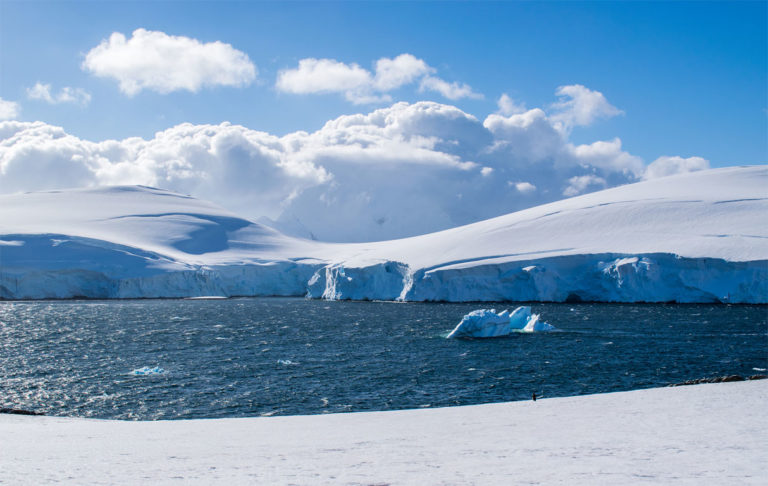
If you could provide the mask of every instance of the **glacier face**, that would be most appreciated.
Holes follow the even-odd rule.
[[[385,262],[365,267],[346,268],[340,265],[279,261],[257,264],[202,266],[162,270],[150,268],[142,275],[122,276],[114,269],[107,271],[83,268],[60,268],[40,270],[4,268],[0,271],[0,299],[90,298],[171,298],[214,295],[227,296],[306,296],[312,298],[336,300],[462,301],[621,302],[681,302],[766,303],[768,294],[768,261],[732,262],[716,259],[693,259],[663,254],[629,256],[624,254],[564,256],[537,260],[412,272],[407,265],[396,262]]]
[[[391,262],[359,268],[327,267],[314,274],[307,296],[315,298],[420,301],[476,301],[480,302],[513,301],[563,302],[570,301],[627,302],[682,302],[764,303],[768,301],[768,261],[730,262],[719,259],[686,258],[665,254],[632,255],[599,254],[565,256],[454,268],[411,271],[406,264]]]
[[[696,302],[768,303],[768,166],[717,169],[639,183],[581,196],[437,233],[393,241],[358,244],[331,244],[292,238],[243,219],[209,203],[165,191],[141,187],[100,188],[0,196],[0,299],[91,298],[138,298],[216,296],[302,296],[323,299],[426,301],[515,301]]]

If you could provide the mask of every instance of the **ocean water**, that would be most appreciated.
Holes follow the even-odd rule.
[[[548,397],[588,394],[652,387],[698,378],[734,374],[749,375],[763,373],[768,366],[768,306],[710,305],[532,304],[533,310],[558,328],[559,332],[515,335],[491,340],[449,340],[444,337],[470,310],[487,307],[514,309],[515,305],[429,303],[331,302],[290,298],[258,298],[219,300],[0,302],[0,406],[36,410],[52,415],[144,420],[308,414],[447,406],[530,399],[532,392]]]

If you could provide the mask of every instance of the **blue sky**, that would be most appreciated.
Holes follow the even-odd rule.
[[[768,152],[768,4],[764,2],[594,2],[387,2],[0,2],[0,121],[0,175],[0,193],[118,184],[141,184],[168,189],[208,200],[291,234],[333,241],[365,241],[403,237],[443,229],[614,186],[713,167],[765,163]]]
[[[625,149],[650,161],[662,154],[698,155],[709,159],[712,166],[765,163],[767,150],[766,2],[690,3],[426,3],[110,2],[3,2],[0,33],[1,98],[21,103],[20,120],[40,120],[64,127],[69,133],[92,140],[133,136],[151,137],[155,132],[183,122],[202,123],[230,122],[280,135],[297,130],[313,131],[338,115],[369,111],[388,104],[354,105],[335,94],[299,95],[278,92],[274,87],[278,70],[295,67],[300,58],[329,58],[371,69],[376,59],[410,53],[437,69],[442,79],[467,83],[485,98],[448,101],[437,93],[420,93],[411,86],[393,92],[394,100],[416,101],[424,99],[450,103],[480,118],[495,110],[498,97],[504,92],[531,108],[555,102],[554,90],[560,85],[581,84],[598,91],[626,114],[572,132],[575,143],[621,136]],[[120,93],[114,80],[98,78],[80,69],[84,54],[115,31],[128,35],[138,27],[210,42],[220,40],[247,54],[259,70],[257,81],[243,88],[215,87],[192,93],[183,90],[164,95],[145,90],[130,98]],[[26,89],[39,81],[51,84],[54,91],[63,86],[82,88],[93,97],[87,106],[51,105],[26,98]]]

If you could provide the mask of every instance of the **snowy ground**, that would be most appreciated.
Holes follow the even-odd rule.
[[[768,166],[721,168],[651,180],[576,197],[437,233],[386,242],[351,244],[330,244],[292,238],[195,198],[144,187],[111,187],[0,196],[0,299],[29,299],[86,297],[97,298],[287,295],[332,299],[483,301],[522,301],[697,302],[768,303]]]
[[[560,484],[575,485],[680,484],[695,485],[768,484],[768,380],[760,381],[663,388],[608,394],[451,408],[309,416],[149,422],[129,422],[0,415],[0,484],[39,484],[57,482],[76,484],[352,484],[356,485],[411,484],[415,485],[446,484]]]

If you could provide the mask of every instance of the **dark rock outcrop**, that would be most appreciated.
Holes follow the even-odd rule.
[[[740,375],[728,375],[726,376],[694,379],[679,383],[671,384],[668,386],[683,386],[700,384],[709,383],[719,383],[730,382],[743,381],[746,379]]]
[[[40,416],[45,414],[41,412],[30,411],[22,409],[6,408],[0,408],[0,413],[8,414],[21,415]]]

